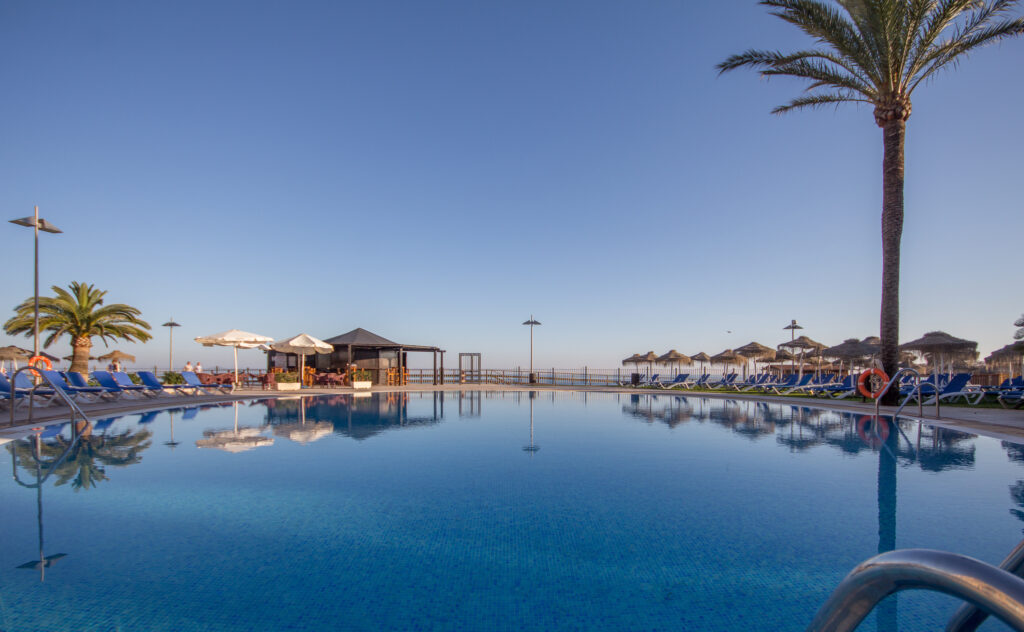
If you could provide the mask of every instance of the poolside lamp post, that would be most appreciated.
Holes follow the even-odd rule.
[[[173,328],[182,326],[175,322],[172,317],[169,321],[164,323],[162,326],[169,328],[170,335],[169,352],[169,366],[168,371],[174,371],[173,358]]]
[[[533,330],[534,326],[538,326],[542,324],[535,320],[532,314],[529,320],[522,323],[524,325],[528,325],[530,328],[530,358],[529,379],[529,383],[533,384],[536,383],[536,376],[533,369]]]
[[[39,234],[40,230],[50,233],[62,233],[58,228],[39,217],[38,206],[34,206],[34,216],[11,220],[9,222],[17,225],[34,228],[34,339],[33,356],[39,356],[39,345]]]
[[[803,329],[803,327],[797,324],[797,320],[792,319],[790,324],[782,329],[791,331],[791,342],[795,341],[795,330],[799,329]],[[795,356],[791,362],[791,372],[795,372]]]

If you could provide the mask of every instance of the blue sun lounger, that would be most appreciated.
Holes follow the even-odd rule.
[[[680,373],[670,382],[663,382],[658,385],[663,389],[669,389],[677,387],[684,387],[689,377],[689,373]]]
[[[76,401],[83,400],[83,401],[92,402],[102,399],[112,400],[117,398],[120,394],[115,394],[108,390],[102,387],[76,386],[67,382],[59,371],[41,369],[40,371],[46,378],[49,383],[62,391]],[[84,382],[84,378],[79,374],[72,372],[68,372],[77,376]]]
[[[144,384],[135,384],[127,373],[122,371],[116,371],[111,373],[114,379],[123,389],[135,391],[149,397],[157,397],[163,393],[163,388],[151,386]]]
[[[93,371],[91,375],[97,382],[100,386],[107,389],[111,392],[119,393],[119,396],[126,396],[138,398],[142,395],[136,387],[125,387],[119,384],[108,371]]]
[[[195,391],[190,386],[182,384],[165,384],[161,383],[154,373],[149,371],[139,371],[137,374],[144,385],[154,390],[158,389],[162,392],[169,390],[174,393],[181,395],[186,395],[191,394],[187,391]]]
[[[233,389],[233,385],[215,384],[203,384],[195,373],[191,371],[183,371],[181,374],[187,385],[201,392],[212,394],[229,392]]]

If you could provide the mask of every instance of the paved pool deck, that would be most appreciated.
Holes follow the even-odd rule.
[[[865,414],[874,414],[874,402],[868,402],[727,392],[644,389],[590,386],[559,386],[537,385],[530,387],[519,385],[447,384],[443,385],[413,385],[397,387],[375,387],[370,391],[355,391],[351,388],[310,388],[299,391],[268,391],[256,389],[241,389],[229,394],[186,396],[171,394],[155,398],[106,401],[84,404],[80,408],[92,419],[184,406],[211,404],[240,399],[247,400],[266,398],[376,392],[449,392],[472,391],[507,392],[532,390],[549,391],[638,394],[660,397],[703,397],[732,400],[755,400],[775,403],[822,408]],[[934,406],[925,406],[919,418],[916,405],[906,407],[900,416],[921,420],[930,424],[1017,442],[1024,442],[1024,410],[943,405],[937,418]],[[0,439],[10,439],[22,437],[41,425],[69,419],[69,410],[65,405],[36,409],[30,421],[26,410],[16,410],[13,425],[8,411],[0,411]],[[894,409],[883,406],[880,411],[884,414]]]

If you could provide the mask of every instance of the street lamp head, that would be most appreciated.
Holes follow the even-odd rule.
[[[168,327],[180,327],[181,325],[177,323],[172,318],[167,322],[165,323],[161,326]]]
[[[38,229],[41,231],[51,233],[62,233],[62,231],[55,226],[44,219],[40,218],[38,221]],[[31,216],[10,221],[10,223],[31,228],[36,227],[36,219]]]
[[[802,329],[804,328],[796,323],[798,322],[794,319],[792,319],[790,324],[783,328],[785,330],[791,330]]]
[[[536,325],[540,325],[542,324],[538,321],[537,321],[531,316],[530,320],[526,321],[521,324],[525,325],[529,325],[532,326]]]

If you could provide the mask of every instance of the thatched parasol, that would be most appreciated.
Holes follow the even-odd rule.
[[[757,360],[770,361],[775,359],[776,355],[776,351],[755,341],[752,341],[746,345],[736,348],[735,352],[740,354],[754,361],[754,370],[757,374]]]
[[[805,354],[808,350],[817,351],[828,347],[824,344],[813,340],[803,335],[790,341],[779,344],[777,348],[782,349],[789,349],[795,351],[799,350],[799,358],[801,365],[799,372],[802,377],[803,370],[802,361]]]
[[[674,349],[673,349],[658,358],[657,363],[665,365],[674,365],[677,367],[682,364],[690,364],[692,359]]]
[[[102,361],[118,361],[125,360],[133,363],[136,362],[136,357],[118,350],[115,350],[111,352],[97,357],[96,359]]]
[[[747,358],[731,349],[726,349],[726,350],[710,358],[712,364],[739,365],[746,362]]]
[[[32,356],[32,352],[15,346],[0,347],[0,361],[7,360],[26,360]]]
[[[1011,375],[1024,358],[1024,346],[1019,342],[1009,344],[992,352],[984,361],[988,365],[1001,365],[1006,367]]]
[[[926,355],[933,370],[937,357],[940,364],[947,358],[952,359],[965,356],[976,357],[977,351],[977,342],[961,339],[941,331],[934,331],[927,333],[919,339],[900,345],[900,350],[921,352]]]
[[[700,370],[703,375],[703,364],[711,360],[710,356],[704,352],[699,352],[691,356],[690,355],[691,362],[700,362]]]
[[[860,361],[862,362],[878,353],[880,347],[876,345],[872,345],[861,341],[856,338],[845,339],[841,344],[823,349],[819,353],[824,357],[840,360],[839,369],[840,373],[845,362],[851,369],[855,361]]]
[[[649,369],[648,374],[650,374],[652,370],[652,365],[659,360],[659,356],[652,351],[650,351],[645,354],[639,357],[639,363],[647,363]]]

